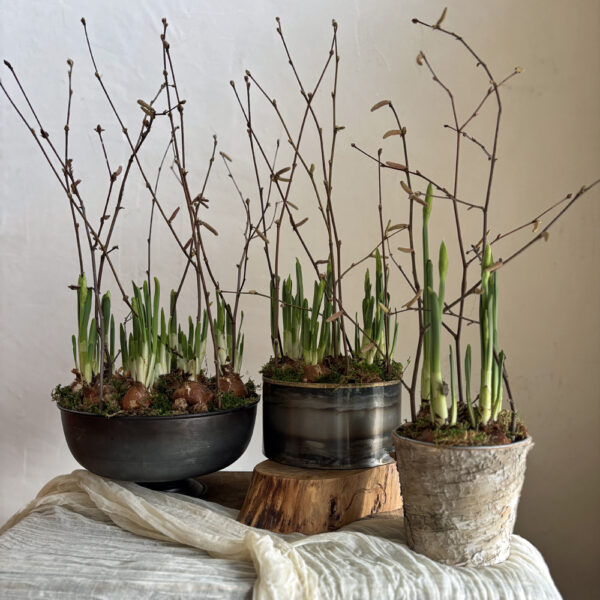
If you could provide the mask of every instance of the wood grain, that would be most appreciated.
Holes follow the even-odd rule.
[[[394,463],[368,469],[350,470],[317,470],[292,467],[266,460],[255,467],[249,489],[238,518],[241,523],[280,533],[300,532],[306,534],[314,534],[335,530],[360,518],[382,512],[401,509],[401,497],[397,469]]]

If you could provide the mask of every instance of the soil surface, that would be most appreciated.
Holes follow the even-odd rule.
[[[52,392],[52,398],[63,408],[108,416],[125,415],[158,416],[192,414],[230,409],[250,404],[258,398],[254,383],[249,379],[245,384],[237,373],[225,373],[220,379],[218,391],[215,378],[208,378],[201,374],[197,380],[191,380],[187,374],[181,371],[177,371],[158,377],[152,390],[146,389],[142,384],[120,373],[104,377],[103,388],[103,407],[100,406],[100,386],[98,377],[89,385],[82,384],[78,376],[69,386],[58,385]]]
[[[466,404],[462,403],[458,405],[458,413],[457,424],[453,426],[446,425],[439,427],[435,427],[432,422],[428,403],[423,403],[415,422],[406,422],[396,430],[399,435],[415,440],[449,446],[484,446],[503,445],[522,440],[528,438],[528,433],[523,423],[517,418],[515,434],[510,431],[511,419],[511,411],[501,411],[497,421],[484,426],[480,426],[476,429],[472,428],[468,415]]]
[[[301,360],[295,360],[285,357],[276,361],[273,357],[261,370],[263,376],[277,381],[311,383],[358,384],[366,384],[400,379],[402,372],[402,364],[392,361],[388,369],[383,361],[374,361],[371,365],[362,359],[350,358],[348,362],[344,357],[339,357],[327,357],[320,363],[316,365],[309,364]]]

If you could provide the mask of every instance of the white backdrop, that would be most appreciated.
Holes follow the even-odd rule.
[[[127,159],[120,132],[95,81],[79,19],[85,15],[102,76],[130,129],[139,122],[138,98],[149,99],[161,83],[160,19],[166,15],[177,75],[186,104],[188,157],[193,185],[200,183],[215,132],[245,194],[255,199],[245,127],[228,81],[234,79],[243,90],[243,71],[249,67],[296,123],[301,101],[275,30],[275,16],[280,16],[302,75],[313,82],[329,48],[331,17],[338,19],[341,60],[339,122],[347,127],[340,135],[334,189],[347,264],[373,247],[377,234],[376,171],[348,145],[353,141],[374,151],[380,146],[391,152],[393,139],[381,142],[381,133],[394,126],[383,112],[369,113],[370,106],[382,98],[393,98],[409,131],[414,163],[451,185],[453,137],[441,126],[451,118],[446,97],[414,60],[423,49],[455,91],[460,110],[469,113],[487,84],[456,44],[410,24],[413,15],[434,22],[444,3],[401,0],[212,1],[58,2],[0,0],[0,52],[18,71],[47,128],[61,144],[66,106],[66,58],[75,60],[71,152],[90,208],[98,215],[106,193],[106,175],[94,127],[102,123],[113,166]],[[595,555],[599,531],[600,447],[597,434],[600,412],[597,372],[600,286],[597,276],[600,192],[585,197],[553,231],[549,243],[541,244],[501,273],[501,335],[521,411],[535,439],[517,528],[542,550],[565,597],[583,597],[596,588]],[[70,338],[75,328],[75,297],[66,287],[76,279],[77,266],[68,205],[32,140],[2,96],[0,100],[0,324],[0,521],[4,521],[53,476],[77,468],[64,442],[57,412],[48,396],[58,382],[67,383],[72,365]],[[482,2],[461,0],[451,4],[446,24],[466,36],[499,78],[521,64],[525,72],[506,85],[491,235],[533,218],[547,205],[600,175],[600,51],[600,6],[596,0]],[[138,178],[133,178],[116,234],[119,251],[113,255],[124,282],[140,281],[146,267],[146,234],[150,202]],[[222,284],[232,284],[242,222],[236,196],[219,162],[207,194],[213,202],[211,222],[221,233],[211,246]],[[269,354],[267,306],[257,298],[246,299],[246,372],[255,378]],[[164,225],[156,225],[153,264],[165,292],[176,284],[183,262]],[[462,197],[480,203],[485,160],[466,145]],[[432,246],[446,238],[452,267],[458,260],[450,212],[444,207],[432,216]],[[386,214],[397,223],[407,218],[396,178],[385,181]],[[168,139],[167,129],[158,126],[142,157],[150,169],[156,168]],[[270,148],[282,132],[266,106],[257,103],[255,113]],[[249,450],[231,469],[249,469],[262,459],[260,416]],[[252,253],[248,288],[266,290],[266,271],[261,249]],[[414,351],[414,325],[403,320],[397,359],[404,360]],[[165,172],[161,183],[165,205],[172,208],[181,200],[171,172]],[[290,271],[301,249],[287,230],[283,262]],[[493,113],[488,106],[475,123],[474,135],[487,136]],[[345,290],[348,304],[357,306],[362,292],[359,273]],[[398,276],[391,287],[398,307],[411,297]],[[306,233],[315,252],[321,252],[321,231],[311,226]],[[311,216],[312,198],[298,194],[294,201]],[[194,310],[191,288],[183,299],[180,314]],[[1,80],[15,93],[14,84],[5,68]],[[398,153],[387,158],[402,162]]]

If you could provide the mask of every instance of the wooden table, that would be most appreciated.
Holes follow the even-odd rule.
[[[207,490],[202,499],[220,504],[229,508],[240,510],[246,496],[252,476],[252,472],[248,471],[222,471],[199,477],[196,479],[207,486]]]

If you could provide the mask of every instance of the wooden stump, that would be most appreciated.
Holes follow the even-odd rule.
[[[372,468],[355,470],[320,470],[291,467],[267,460],[255,466],[249,489],[237,520],[248,525],[280,533],[300,532],[306,534],[314,534],[334,530],[368,515],[400,509],[402,504],[396,463],[392,463]]]

